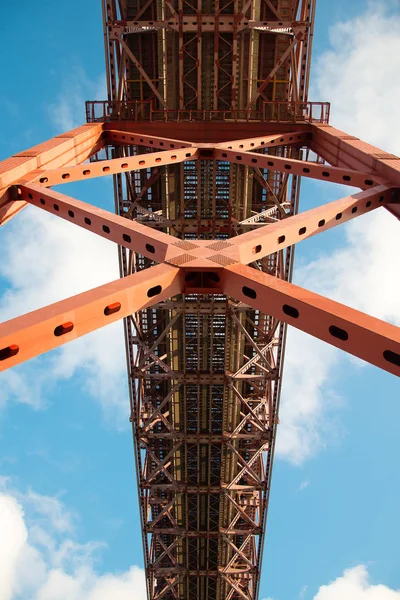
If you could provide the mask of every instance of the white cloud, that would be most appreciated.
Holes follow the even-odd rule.
[[[398,76],[400,67],[400,39],[398,35],[400,24],[400,15],[398,10],[398,2],[368,2],[366,11],[354,19],[337,23],[330,30],[329,36],[331,48],[316,59],[311,94],[312,98],[331,101],[331,121],[335,126],[378,146],[389,152],[400,154],[400,117],[398,109],[398,99],[400,95],[400,81]],[[392,13],[391,7],[396,8]]]
[[[133,566],[126,572],[118,573],[99,573],[96,568],[97,554],[104,544],[95,541],[82,544],[70,537],[71,531],[69,523],[70,513],[59,499],[41,495],[30,490],[26,494],[10,488],[10,481],[0,477],[0,560],[2,566],[0,570],[0,600],[108,600],[113,597],[122,600],[146,600],[144,572],[139,567]]]
[[[371,583],[367,569],[364,565],[360,565],[344,571],[343,576],[338,578],[329,584],[321,586],[318,592],[313,600],[400,600],[400,590],[395,591],[386,586],[378,584]]]
[[[82,66],[77,65],[71,68],[68,75],[63,82],[61,90],[54,103],[50,104],[49,109],[50,118],[58,132],[64,132],[79,126],[83,124],[86,120],[85,109],[85,100],[106,100],[107,96],[106,85],[106,78],[104,72],[95,80],[90,79]]]
[[[357,18],[335,24],[330,31],[331,48],[317,59],[311,96],[315,99],[332,101],[331,124],[391,152],[400,152],[400,118],[397,99],[400,94],[400,85],[398,74],[400,67],[400,39],[397,33],[400,23],[400,16],[389,13],[389,8],[374,3],[368,5],[365,12]],[[393,257],[400,254],[399,222],[383,208],[345,224],[345,244],[329,253],[323,251],[308,264],[295,267],[295,283],[316,292],[382,319],[399,323],[400,281],[393,274]],[[277,455],[297,465],[315,454],[343,429],[336,426],[337,409],[342,403],[335,390],[333,374],[340,361],[347,359],[336,349],[291,328],[288,335],[280,421],[277,443]],[[351,359],[354,369],[366,363]]]
[[[119,274],[116,245],[34,207],[28,207],[2,230],[1,245],[3,259],[0,265],[0,275],[5,279],[9,286],[0,301],[1,320],[6,320],[62,299],[82,292],[118,278]],[[6,371],[1,376],[3,387],[0,393],[0,406],[9,399],[29,404],[36,408],[43,407],[49,390],[54,389],[58,380],[80,375],[83,380],[83,385],[101,405],[112,422],[121,425],[127,421],[128,408],[122,323],[117,322],[66,345],[23,366]]]

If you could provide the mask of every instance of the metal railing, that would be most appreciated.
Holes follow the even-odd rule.
[[[188,122],[198,121],[271,122],[293,123],[302,122],[329,123],[330,103],[326,102],[273,102],[263,101],[259,110],[248,110],[244,109],[230,110],[208,110],[162,109],[154,108],[152,99],[147,101],[86,101],[86,122],[96,122],[120,120],[157,122],[161,121]]]

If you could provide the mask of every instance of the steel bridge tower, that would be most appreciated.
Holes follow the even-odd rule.
[[[123,317],[124,321],[130,396],[148,596],[150,600],[255,600],[258,592],[278,414],[287,323],[399,376],[400,372],[400,329],[291,284],[294,243],[382,206],[399,218],[400,160],[328,125],[330,104],[308,102],[308,93],[315,0],[103,0],[104,36],[109,100],[87,102],[87,124],[14,156],[0,164],[0,219],[3,224],[29,203],[118,243],[121,279],[0,325],[0,369],[5,369]],[[116,215],[52,190],[54,185],[113,174]],[[298,215],[301,176],[356,186],[362,191]]]

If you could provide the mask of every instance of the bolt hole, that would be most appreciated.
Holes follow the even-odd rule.
[[[385,360],[399,367],[400,367],[400,354],[397,353],[390,350],[385,350],[383,353]]]
[[[250,299],[255,299],[257,298],[257,294],[255,290],[246,286],[243,286],[242,289],[242,293],[247,297],[252,298]]]
[[[282,311],[287,315],[293,318],[297,319],[299,316],[299,312],[296,308],[286,304],[285,303],[282,307]]]
[[[337,219],[335,220],[340,220],[342,217],[342,213],[337,213],[335,218]]]
[[[59,211],[59,206],[57,204],[53,204],[53,207],[55,211]]]
[[[369,208],[371,205],[371,201],[369,201],[366,203],[366,207]]]
[[[299,229],[298,234],[301,235],[305,234],[307,229],[305,228],[307,227],[303,227]]]
[[[318,227],[323,227],[325,224],[325,219],[321,219],[318,223]]]
[[[124,241],[130,243],[131,241],[131,236],[127,234],[123,234],[123,236],[122,236]]]
[[[45,200],[42,198],[41,197],[40,202],[42,205],[45,205]]]
[[[70,174],[69,173],[65,173],[62,175],[62,179],[68,179],[70,178]]]
[[[103,172],[106,172],[110,171],[110,167],[108,166],[104,166],[102,169]]]
[[[256,254],[260,252],[261,252],[262,248],[262,245],[258,245],[252,248],[252,254]]]
[[[284,242],[286,238],[285,239],[285,235],[283,235],[278,238],[278,243],[282,243]]]
[[[68,210],[68,213],[69,217],[74,218],[75,215],[73,211],[72,210]]]
[[[155,248],[154,246],[150,244],[146,244],[146,250],[151,253],[154,254],[155,252]]]
[[[108,234],[110,233],[110,229],[107,225],[103,225],[102,228],[104,232]]]
[[[83,175],[86,176],[90,174],[92,172],[88,169],[87,169],[83,171]]]
[[[84,220],[87,225],[91,225],[91,219],[87,217],[85,217]]]
[[[358,207],[353,207],[351,211],[353,213],[351,214],[355,214],[358,210]]]
[[[72,331],[74,327],[73,323],[72,322],[68,322],[58,326],[54,329],[54,336],[59,337],[68,333]]]
[[[2,361],[12,357],[19,353],[19,347],[16,345],[11,345],[9,346],[1,349],[0,352],[0,361]]]
[[[118,312],[121,308],[121,303],[117,302],[115,302],[105,307],[104,311],[104,315],[109,316]]]
[[[159,285],[153,287],[148,290],[147,295],[149,298],[153,297],[161,293],[162,289],[163,288]]]
[[[373,183],[373,180],[365,180],[365,184],[369,186],[373,185],[374,181]]]
[[[329,329],[329,333],[334,337],[341,340],[342,341],[347,341],[349,336],[348,337],[348,333],[344,330],[336,326],[330,326]]]

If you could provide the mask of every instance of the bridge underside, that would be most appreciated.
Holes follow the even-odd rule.
[[[126,340],[147,581],[150,599],[213,600],[253,599],[257,597],[281,380],[286,328],[279,320],[221,294],[187,293],[140,312],[125,321]],[[121,3],[104,2],[104,12],[109,101],[106,105],[91,105],[90,120],[132,120],[132,131],[206,144],[260,135],[260,124],[279,134],[295,129],[293,122],[305,120],[314,2],[291,0],[228,1],[206,0],[161,2],[129,0]],[[299,194],[299,177],[208,158],[115,176],[116,209],[119,214],[182,239],[181,248],[190,252],[192,239],[215,240],[215,248],[224,246],[227,239],[296,213]],[[290,281],[294,254],[290,247],[253,262],[253,268]],[[151,266],[153,261],[120,247],[121,272],[124,276]],[[300,158],[302,144],[290,142],[255,151],[281,157]],[[109,156],[129,156],[153,152],[149,145],[116,146],[109,147]],[[326,107],[317,107],[319,119],[327,121]]]
[[[13,156],[0,164],[0,226],[29,203],[119,244],[121,279],[0,324],[0,371],[124,317],[124,325],[147,585],[149,600],[255,600],[258,594],[282,377],[286,323],[392,373],[400,375],[400,329],[292,284],[293,244],[382,206],[400,219],[400,159],[328,125],[329,105],[306,101],[314,3],[279,0],[219,2],[120,2],[104,2],[105,37],[109,99],[87,103],[87,124]],[[55,185],[114,174],[116,215],[50,189]],[[297,214],[300,176],[358,187],[362,191],[303,213]]]

